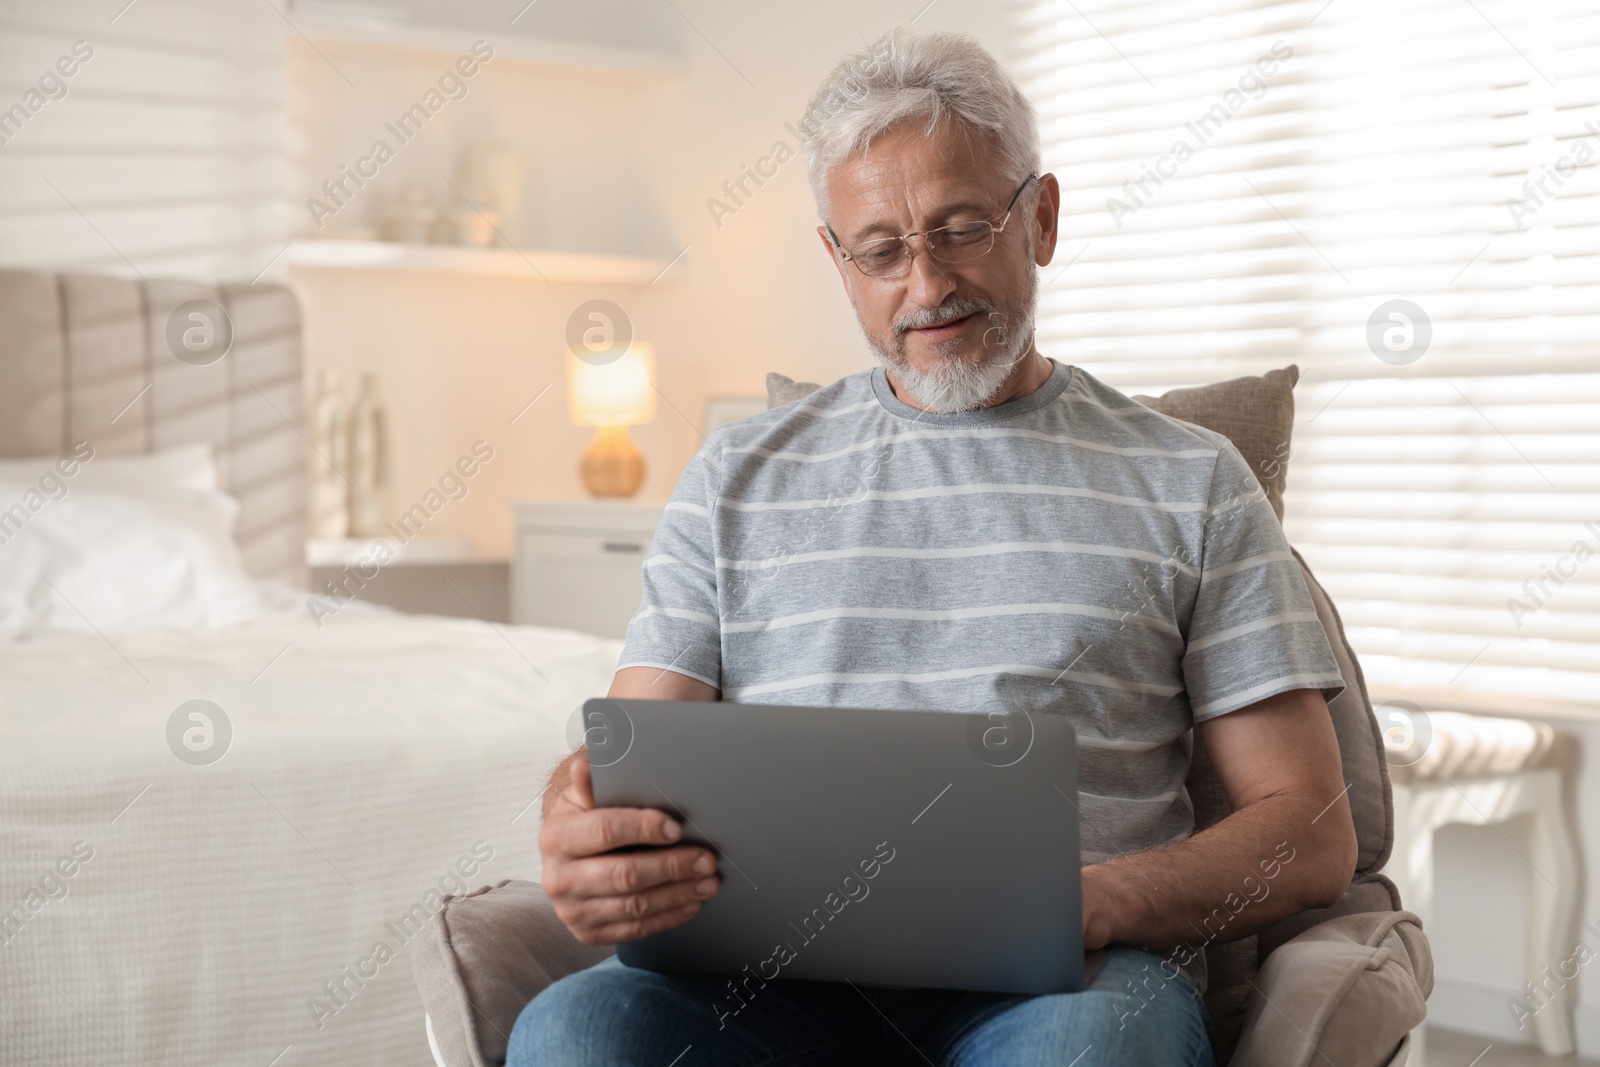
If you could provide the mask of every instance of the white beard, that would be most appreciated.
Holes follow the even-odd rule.
[[[900,386],[917,404],[932,413],[952,413],[978,409],[997,394],[1030,349],[1034,331],[1037,290],[1037,271],[1030,271],[1028,288],[1021,303],[1023,310],[1008,319],[985,301],[970,298],[948,300],[938,308],[924,309],[903,317],[896,325],[896,352],[887,351],[861,326],[875,359],[887,370],[893,372]],[[911,366],[904,350],[904,329],[957,317],[969,311],[987,315],[991,325],[984,335],[984,355],[976,365],[953,354],[928,371]]]

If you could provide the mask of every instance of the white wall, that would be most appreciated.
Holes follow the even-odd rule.
[[[441,516],[440,533],[471,536],[488,553],[510,552],[509,502],[516,499],[582,499],[576,462],[591,432],[567,423],[561,365],[567,316],[582,301],[601,296],[626,308],[640,337],[656,343],[663,400],[655,423],[634,430],[651,466],[641,497],[664,497],[700,439],[706,396],[762,393],[768,369],[825,382],[871,365],[832,266],[814,236],[815,214],[801,161],[789,162],[736,213],[717,224],[705,203],[781,138],[796,143],[789,130],[831,62],[922,7],[908,2],[889,9],[837,0],[800,6],[700,2],[679,4],[699,32],[686,32],[687,72],[682,78],[629,88],[609,79],[564,77],[497,59],[486,66],[468,99],[453,105],[390,165],[423,182],[449,170],[459,146],[488,128],[525,149],[525,165],[547,183],[566,182],[531,219],[530,240],[569,246],[586,234],[619,252],[618,220],[649,200],[673,253],[687,245],[682,278],[647,288],[366,274],[295,268],[292,277],[306,304],[312,362],[344,373],[379,372],[396,420],[397,507],[415,498],[462,449],[481,436],[496,446],[498,455],[465,502]],[[290,47],[290,114],[310,117],[312,132],[292,160],[301,189],[313,189],[339,151],[327,148],[334,115],[366,129],[378,115],[407,105],[438,64],[433,58],[381,61],[328,51],[362,91],[353,94],[326,62],[303,47]],[[988,0],[940,0],[917,24],[975,31],[998,51],[1004,48],[1003,4]],[[551,391],[512,427],[508,418],[551,382]]]

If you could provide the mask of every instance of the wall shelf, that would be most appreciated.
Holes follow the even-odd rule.
[[[386,48],[445,56],[449,59],[468,53],[474,40],[490,40],[497,58],[563,69],[571,72],[638,80],[683,77],[688,67],[683,53],[610,44],[597,44],[471,29],[417,24],[343,20],[316,9],[296,5],[305,13],[296,17],[296,26],[314,43]]]
[[[370,240],[324,240],[309,239],[292,242],[285,258],[291,266],[321,269],[400,271],[546,280],[550,282],[590,282],[641,285],[672,280],[682,272],[682,259],[590,254],[554,251],[411,244]]]

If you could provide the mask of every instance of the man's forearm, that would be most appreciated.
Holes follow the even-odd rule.
[[[1336,818],[1348,819],[1346,801],[1288,795],[1265,798],[1237,812],[1203,832],[1170,847],[1123,856],[1083,869],[1086,934],[1092,947],[1114,943],[1159,949],[1185,943],[1198,946],[1214,941],[1235,941],[1304,909],[1332,905],[1350,879],[1337,833],[1330,832]]]

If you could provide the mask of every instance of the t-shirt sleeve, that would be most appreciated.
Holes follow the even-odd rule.
[[[685,468],[670,497],[641,567],[642,593],[638,609],[627,627],[619,668],[641,666],[666,669],[721,688],[721,634],[712,514],[720,483],[722,433],[716,431]]]
[[[1343,689],[1344,681],[1296,560],[1271,506],[1244,459],[1232,444],[1224,441],[1213,473],[1202,539],[1199,585],[1191,615],[1182,667],[1194,720],[1200,722],[1293,689],[1320,688],[1329,701]]]

